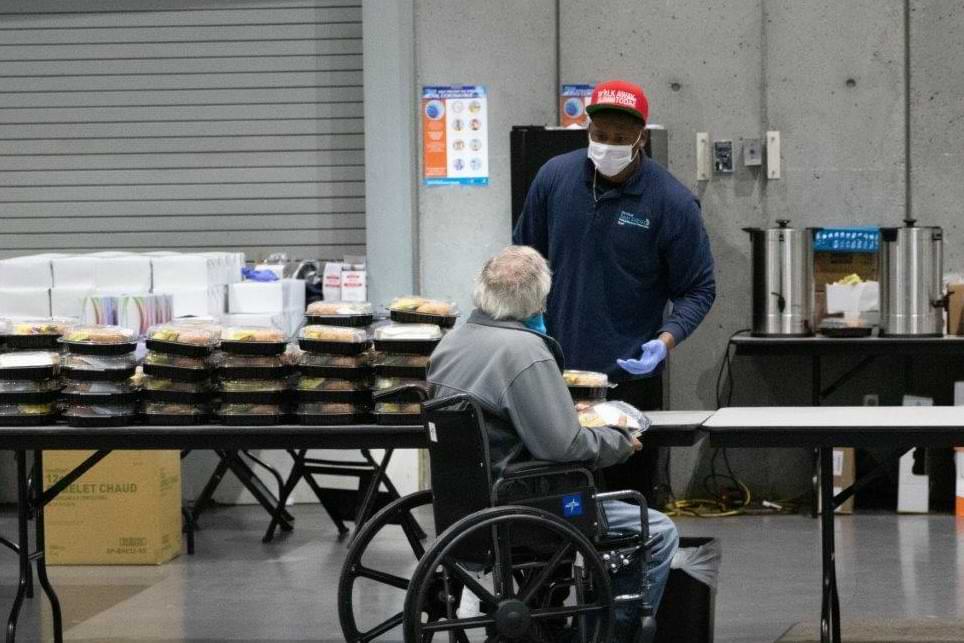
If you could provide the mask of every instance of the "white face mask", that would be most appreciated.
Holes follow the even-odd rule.
[[[634,148],[641,138],[641,132],[636,141],[631,145],[611,145],[595,142],[589,136],[588,158],[591,159],[599,173],[606,177],[614,177],[624,170],[635,158]]]

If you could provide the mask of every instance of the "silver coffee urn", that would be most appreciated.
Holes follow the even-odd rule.
[[[752,332],[753,336],[776,337],[812,336],[814,330],[813,322],[814,300],[813,277],[813,237],[816,229],[796,229],[789,227],[789,220],[777,220],[777,228],[745,228],[751,239],[752,285]]]
[[[943,233],[940,227],[915,226],[916,220],[906,219],[903,227],[881,229],[881,245],[879,257],[880,289],[880,331],[882,335],[895,336],[943,336],[945,301],[943,290]]]

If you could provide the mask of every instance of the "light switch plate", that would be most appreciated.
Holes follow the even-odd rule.
[[[762,165],[762,141],[759,139],[746,139],[743,144],[743,149],[744,165],[748,167],[756,167]]]

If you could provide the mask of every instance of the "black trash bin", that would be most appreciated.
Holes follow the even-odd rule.
[[[680,537],[680,567],[671,570],[660,608],[656,617],[658,628],[654,643],[712,643],[714,636],[716,581],[719,572],[720,554],[719,544],[715,538],[686,538]]]

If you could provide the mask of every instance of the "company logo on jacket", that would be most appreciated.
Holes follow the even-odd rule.
[[[639,227],[647,230],[650,229],[651,224],[649,218],[636,215],[626,211],[621,211],[618,219],[617,224],[622,226],[627,225]]]

